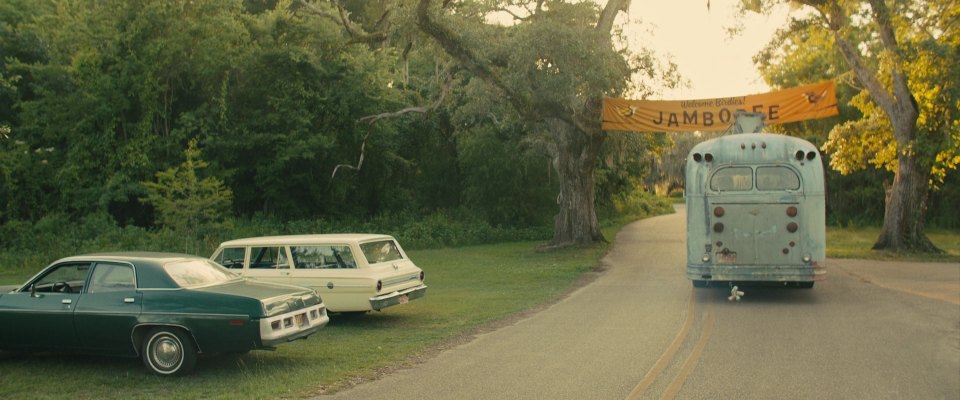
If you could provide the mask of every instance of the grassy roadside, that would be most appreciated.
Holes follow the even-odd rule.
[[[194,373],[183,378],[165,379],[149,374],[138,359],[129,359],[62,354],[34,354],[0,353],[0,392],[6,398],[60,398],[83,399],[112,398],[253,398],[300,398],[331,390],[346,383],[374,377],[382,368],[394,365],[445,342],[450,342],[489,323],[551,301],[569,289],[576,279],[592,269],[609,248],[609,244],[540,253],[535,251],[536,241],[455,248],[409,251],[411,258],[426,271],[426,282],[430,288],[425,298],[384,312],[355,316],[333,316],[331,323],[318,334],[306,340],[282,345],[276,352],[254,351],[242,356],[228,355],[201,358]],[[605,235],[612,240],[620,226],[604,229]],[[13,281],[20,282],[29,276],[21,276]]]
[[[943,230],[930,230],[926,232],[930,240],[946,253],[943,254],[909,253],[886,251],[877,251],[870,249],[880,235],[880,227],[845,228],[839,227],[827,227],[827,258],[849,258],[894,261],[898,260],[907,261],[948,262],[960,262],[960,232]]]

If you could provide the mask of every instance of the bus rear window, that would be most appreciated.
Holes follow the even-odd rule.
[[[757,190],[768,191],[797,190],[800,188],[800,180],[797,174],[789,168],[781,166],[774,166],[770,167],[757,167]]]
[[[753,176],[752,169],[748,167],[732,167],[718,170],[712,177],[710,181],[710,189],[716,191],[747,191],[752,189],[753,185]]]

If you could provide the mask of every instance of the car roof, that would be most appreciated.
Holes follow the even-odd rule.
[[[180,288],[164,270],[163,266],[170,263],[188,260],[208,260],[203,257],[188,254],[157,252],[131,251],[129,252],[116,252],[85,254],[67,257],[57,260],[54,264],[74,262],[98,262],[109,261],[130,263],[137,268],[138,288]]]
[[[67,261],[88,261],[92,260],[109,261],[122,261],[134,263],[143,263],[157,265],[161,265],[171,262],[189,259],[202,259],[203,257],[188,254],[159,252],[135,251],[130,251],[126,252],[113,252],[95,253],[66,257],[59,260],[60,262]]]
[[[220,246],[274,245],[295,244],[304,244],[327,243],[335,242],[342,243],[357,243],[372,240],[381,240],[386,239],[393,240],[392,236],[382,234],[360,233],[338,233],[336,234],[313,234],[291,235],[267,236],[237,239],[223,242]]]

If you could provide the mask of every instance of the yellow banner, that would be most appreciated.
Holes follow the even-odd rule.
[[[835,116],[838,112],[834,81],[829,81],[773,92],[735,97],[695,100],[670,101],[630,100],[604,97],[602,130],[650,132],[672,132],[717,131],[725,130],[733,124],[733,116],[736,111],[760,112],[766,115],[765,123],[769,125]]]

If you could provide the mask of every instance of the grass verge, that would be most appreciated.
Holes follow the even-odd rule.
[[[870,249],[880,235],[880,227],[862,227],[852,228],[827,226],[827,257],[834,258],[849,258],[894,261],[960,262],[960,232],[944,230],[930,230],[926,232],[930,240],[944,252],[943,254],[916,253],[906,252],[880,251]]]
[[[536,241],[442,249],[409,251],[410,257],[427,273],[428,295],[422,299],[378,313],[344,316],[334,315],[330,324],[311,338],[283,345],[276,351],[254,351],[244,355],[226,355],[202,357],[192,375],[171,379],[152,376],[142,365],[140,360],[52,353],[31,354],[0,353],[0,393],[9,398],[56,398],[89,399],[121,397],[135,399],[156,398],[300,398],[337,389],[375,376],[386,368],[417,359],[413,355],[422,354],[444,343],[454,343],[485,325],[557,299],[580,277],[594,268],[610,246],[606,244],[540,253],[535,251]],[[606,228],[604,234],[612,239],[620,226]],[[13,282],[21,282],[29,276],[18,276]]]

